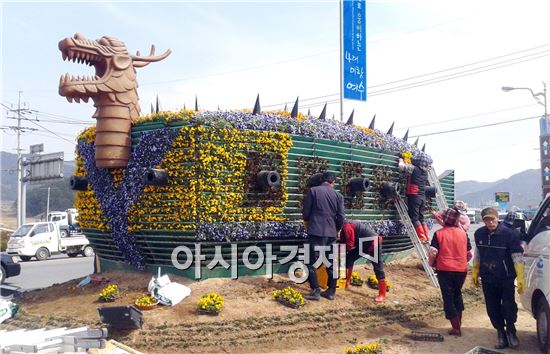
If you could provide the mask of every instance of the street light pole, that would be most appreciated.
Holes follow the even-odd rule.
[[[542,187],[542,198],[544,199],[546,195],[546,188],[550,193],[550,183],[547,183],[548,186],[545,186],[545,181],[550,181],[549,163],[550,165],[550,157],[544,158],[547,151],[545,148],[544,143],[548,144],[548,140],[547,140],[550,135],[549,126],[549,120],[547,106],[547,87],[546,82],[543,82],[543,91],[536,93],[530,88],[522,87],[514,88],[516,87],[502,87],[503,92],[508,92],[514,90],[528,90],[535,99],[537,103],[544,106],[544,129],[540,132],[541,152],[541,165]],[[543,102],[542,103],[539,97],[542,97]]]

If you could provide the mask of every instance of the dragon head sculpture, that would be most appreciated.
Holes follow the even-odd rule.
[[[129,54],[125,43],[113,37],[104,36],[97,40],[91,40],[78,33],[73,36],[59,41],[59,48],[62,53],[63,60],[69,60],[87,64],[96,68],[94,77],[87,76],[77,77],[66,74],[61,76],[59,84],[59,94],[67,98],[68,102],[87,102],[91,98],[94,102],[96,109],[93,117],[97,119],[95,144],[96,150],[96,166],[103,168],[117,168],[126,167],[129,158],[131,146],[130,132],[131,128],[131,122],[139,117],[140,111],[138,100],[136,74],[135,68],[143,67],[152,62],[160,61],[170,55],[171,51],[167,50],[161,55],[155,57],[155,46],[151,45],[151,53],[147,56],[141,56],[138,50],[135,56]]]

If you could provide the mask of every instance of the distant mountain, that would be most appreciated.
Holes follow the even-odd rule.
[[[16,200],[17,188],[17,178],[16,174],[17,162],[17,155],[12,153],[2,151],[0,154],[0,197],[2,201],[12,201]],[[75,168],[75,161],[65,161],[63,169],[64,178],[67,183],[67,189],[69,186],[68,179],[73,175]],[[33,188],[46,186],[47,188],[48,183],[44,183],[42,184],[32,184],[28,185],[28,190],[32,190]]]
[[[516,206],[523,209],[538,206],[541,200],[541,184],[540,169],[530,169],[511,176],[511,177],[493,182],[486,182],[466,181],[455,183],[455,193],[456,199],[465,201],[471,207],[483,207],[495,204],[495,192],[510,192],[510,198],[509,207]]]

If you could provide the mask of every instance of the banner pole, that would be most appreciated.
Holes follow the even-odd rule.
[[[340,52],[340,121],[343,122],[343,67],[343,36],[342,5],[342,1],[344,0],[340,0],[339,3],[339,20]]]

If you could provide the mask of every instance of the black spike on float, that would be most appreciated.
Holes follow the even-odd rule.
[[[408,140],[409,130],[410,129],[408,129],[403,138],[404,141],[407,141]]]
[[[394,123],[396,122],[392,122],[392,124],[389,129],[387,133],[385,134],[389,135],[392,135],[394,127]]]
[[[308,111],[307,115],[310,116],[311,114],[310,110],[308,107]]]
[[[219,112],[220,108],[219,103],[217,106],[217,109]]]
[[[321,113],[319,117],[319,120],[323,120],[323,122],[326,118],[326,114],[327,104],[326,102]]]
[[[156,113],[158,113],[160,109],[160,107],[158,95],[156,97],[156,110],[155,108]]]
[[[333,114],[332,119],[333,120],[335,120],[335,114]]]
[[[261,110],[260,105],[259,95],[258,93],[253,110],[253,115],[259,114]]]
[[[154,112],[154,108],[152,102],[151,104],[151,114],[155,113]]]
[[[184,103],[183,109],[186,110],[186,104]]]
[[[195,111],[199,112],[197,111],[199,110],[198,108],[198,98],[196,95],[195,102]]]
[[[426,144],[424,144],[421,150],[423,151],[421,152],[425,152]]]
[[[284,111],[285,112],[287,112],[287,105],[285,102]]]
[[[418,147],[419,139],[419,138],[418,136],[415,142],[414,141],[414,146]]]
[[[375,122],[376,114],[375,114],[372,119],[370,124],[369,125],[369,129],[375,129]]]
[[[291,112],[291,117],[296,118],[298,114],[298,107],[299,97],[297,97],[297,98]]]
[[[346,123],[346,125],[353,125],[354,111],[353,109],[352,112],[349,117]]]

